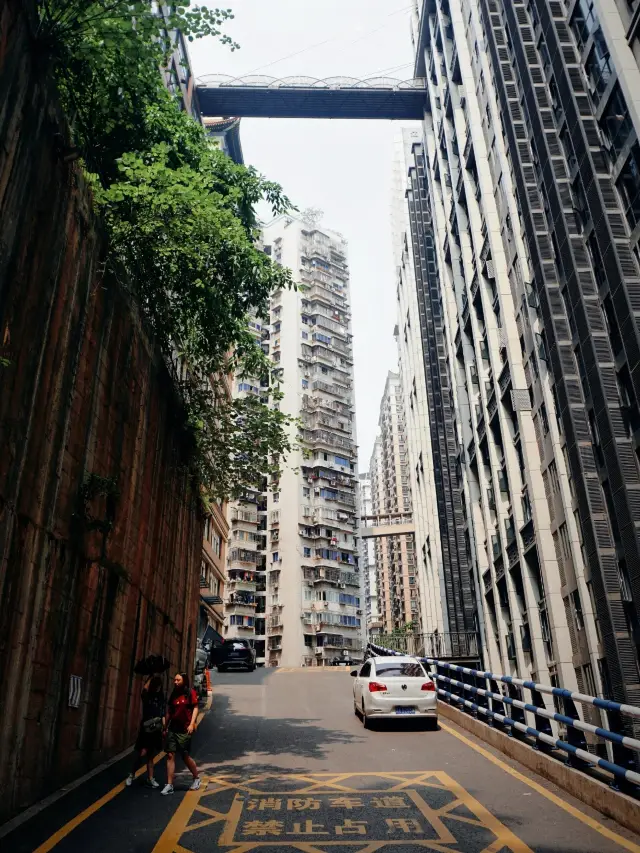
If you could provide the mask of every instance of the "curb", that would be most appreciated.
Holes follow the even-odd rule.
[[[631,831],[637,832],[640,825],[640,802],[585,774],[581,773],[512,737],[439,700],[439,713],[446,718],[534,772],[566,791],[580,801],[605,815]]]

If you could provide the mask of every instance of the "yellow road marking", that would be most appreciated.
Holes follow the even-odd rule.
[[[49,853],[53,848],[76,828],[125,789],[125,783],[121,782],[103,796],[73,818],[56,832],[34,851],[34,853]],[[212,702],[212,694],[209,694],[205,707],[198,717],[196,723],[196,729],[206,713],[210,710]],[[167,753],[161,752],[153,758],[154,765],[163,759]],[[135,774],[136,778],[145,772],[146,767],[144,764]]]
[[[496,765],[583,823],[610,840],[632,853],[640,853],[640,846],[614,832],[562,799],[533,780],[516,770],[488,751],[453,729],[441,722],[440,727]]]
[[[256,790],[255,794],[266,798],[275,797],[282,799],[300,794],[341,794],[345,789],[360,799],[364,795],[376,795],[393,790],[397,787],[364,789],[338,784],[338,780],[348,783],[349,777],[375,777],[398,783],[403,776],[406,783],[449,791],[456,799],[440,808],[432,808],[416,790],[404,790],[426,821],[439,835],[433,839],[411,839],[411,845],[440,853],[451,853],[451,846],[457,841],[449,826],[444,824],[443,818],[470,825],[493,832],[494,840],[481,853],[499,853],[507,848],[510,853],[533,853],[531,849],[445,772],[432,770],[422,772],[394,773],[374,772],[299,774],[262,774],[252,777],[251,782],[294,779],[306,786],[302,789]],[[285,840],[245,840],[235,838],[243,813],[244,799],[239,792],[248,790],[249,785],[211,777],[210,782],[214,786],[222,781],[221,790],[236,787],[237,792],[226,818],[226,825],[217,844],[221,847],[234,846],[234,853],[246,853],[266,847],[287,847],[306,853],[324,853],[347,843],[357,846],[357,853],[374,853],[381,848],[394,847],[401,851],[408,841],[391,839],[311,840],[307,841],[298,838]],[[194,797],[186,797],[154,848],[153,853],[192,853],[184,843],[184,836],[192,829],[201,828],[210,823],[219,823],[221,813],[200,803],[203,791]],[[476,819],[451,813],[455,808],[465,805]],[[197,812],[214,817],[213,821],[191,823]],[[427,779],[439,781],[429,785]],[[325,789],[317,792],[318,784]]]

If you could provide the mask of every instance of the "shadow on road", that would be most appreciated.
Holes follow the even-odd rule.
[[[213,709],[197,736],[194,753],[194,757],[207,773],[210,767],[222,763],[237,761],[254,754],[322,760],[329,746],[361,742],[365,738],[342,730],[335,730],[319,725],[317,719],[295,717],[285,718],[268,717],[243,713],[233,709],[229,698],[219,694],[215,699]]]

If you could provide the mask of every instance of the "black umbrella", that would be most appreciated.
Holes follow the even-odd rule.
[[[134,672],[139,675],[144,675],[148,676],[165,672],[169,669],[170,663],[168,659],[159,655],[151,655],[139,661],[134,668]]]

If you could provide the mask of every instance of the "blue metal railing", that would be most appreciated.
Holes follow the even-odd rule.
[[[640,721],[640,708],[523,679],[469,668],[432,658],[419,658],[422,662],[429,665],[432,677],[437,681],[439,697],[458,704],[484,719],[489,725],[498,724],[510,736],[525,735],[535,738],[534,749],[556,749],[568,756],[568,760],[577,771],[597,767],[613,775],[617,783],[636,796],[640,795],[640,775],[635,768],[640,760],[640,740],[581,720],[576,707],[576,703],[601,709],[619,718],[626,717]],[[612,744],[614,755],[618,763],[602,758],[586,749],[585,732]],[[562,702],[565,714],[547,710],[544,705],[543,694],[551,695]],[[369,643],[366,655],[397,655],[402,653]],[[567,740],[555,737],[551,725],[552,721],[566,726]],[[532,702],[523,701],[521,691],[526,689],[531,692]],[[525,711],[534,716],[535,726],[527,725]],[[506,684],[508,696],[499,691],[498,683]],[[473,682],[451,678],[456,672]],[[507,716],[507,707],[513,710]]]

